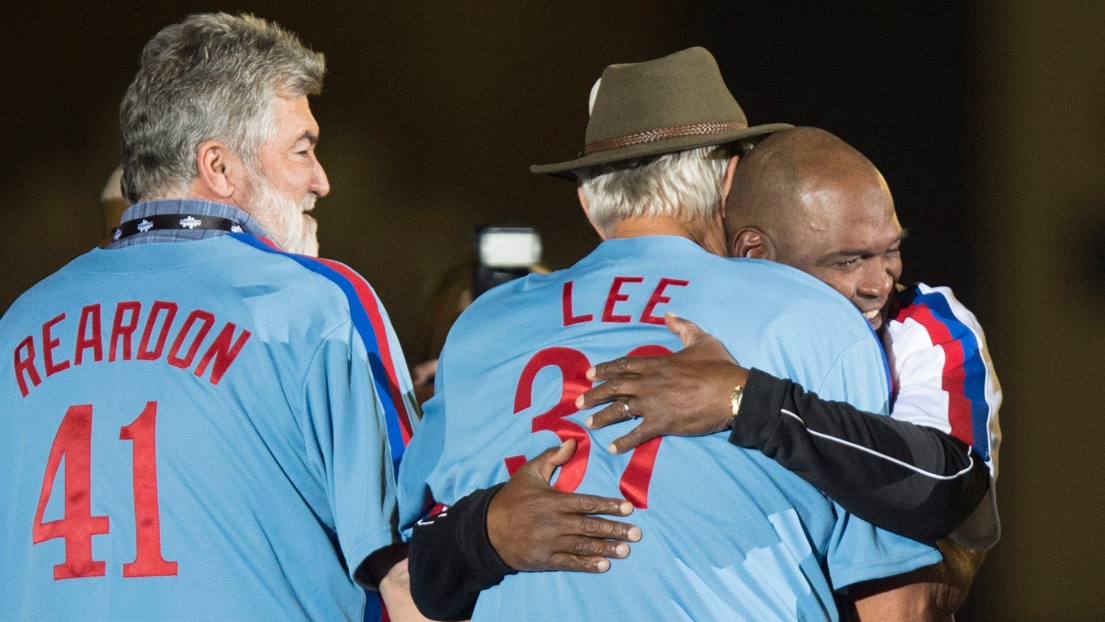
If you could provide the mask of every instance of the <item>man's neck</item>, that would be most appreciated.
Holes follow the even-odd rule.
[[[724,256],[726,254],[724,235],[720,223],[720,217],[718,223],[697,223],[693,225],[671,218],[657,217],[639,217],[620,220],[608,233],[606,239],[630,238],[648,236],[666,235],[683,237],[692,241],[711,253]]]
[[[164,196],[156,197],[158,199],[193,199],[210,201],[226,205],[247,211],[241,205],[234,195],[225,196],[215,192],[202,183],[201,179],[197,178],[193,183],[192,187],[183,192],[170,193]]]

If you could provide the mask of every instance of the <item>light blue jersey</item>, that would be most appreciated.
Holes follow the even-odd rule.
[[[848,401],[866,411],[887,413],[888,387],[884,353],[865,320],[849,302],[815,278],[780,264],[715,257],[682,237],[648,237],[606,241],[572,268],[549,275],[533,275],[495,289],[478,299],[462,316],[449,335],[438,367],[436,393],[407,451],[400,477],[400,513],[407,528],[424,512],[430,499],[448,506],[471,491],[504,481],[521,463],[564,439],[577,438],[578,452],[555,476],[557,489],[629,499],[638,508],[629,520],[642,528],[643,539],[604,575],[550,572],[514,574],[480,596],[473,620],[838,620],[833,593],[857,582],[903,573],[941,560],[933,548],[880,530],[846,512],[809,485],[762,454],[732,446],[723,432],[709,437],[657,439],[624,456],[609,455],[604,447],[637,423],[627,422],[589,433],[581,424],[589,412],[576,412],[574,399],[593,385],[584,375],[591,365],[630,353],[651,354],[680,348],[679,340],[663,326],[663,313],[671,311],[719,337],[744,365],[793,379],[824,398]]]
[[[23,295],[0,321],[0,510],[0,618],[20,620],[361,620],[366,597],[350,576],[366,556],[398,539],[394,468],[410,430],[410,382],[387,317],[364,280],[341,264],[284,254],[249,234],[231,234],[198,241],[146,244],[85,254]]]

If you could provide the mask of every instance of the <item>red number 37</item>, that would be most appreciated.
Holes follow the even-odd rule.
[[[533,384],[538,373],[546,367],[558,367],[562,376],[561,398],[551,409],[533,418],[531,432],[552,431],[563,441],[574,438],[578,446],[574,455],[562,468],[554,488],[566,492],[575,492],[586,474],[591,445],[590,434],[582,427],[566,418],[579,411],[575,404],[575,399],[594,385],[586,376],[586,372],[592,365],[583,353],[566,347],[552,347],[540,351],[532,357],[523,370],[516,391],[514,406],[515,414],[531,407]],[[657,454],[662,438],[656,438],[641,445],[634,450],[619,483],[620,492],[637,508],[645,510],[648,506],[648,490]],[[627,356],[658,356],[672,353],[667,348],[657,345],[644,345],[630,351]],[[526,460],[525,456],[514,456],[504,459],[508,470],[512,475]]]

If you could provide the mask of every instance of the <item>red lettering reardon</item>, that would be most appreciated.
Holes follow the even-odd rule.
[[[152,303],[139,342],[135,344],[132,338],[138,329],[141,318],[142,304],[137,301],[117,302],[113,317],[107,362],[132,360],[152,361],[161,360],[167,344],[171,342],[165,361],[171,366],[187,370],[191,368],[216,323],[216,315],[201,309],[192,310],[174,333],[174,321],[179,309],[178,303],[158,300]],[[104,337],[101,302],[83,306],[74,330],[73,324],[65,325],[66,313],[59,314],[42,325],[40,346],[35,347],[36,335],[29,335],[18,344],[12,353],[13,371],[21,395],[26,398],[32,389],[40,385],[43,379],[75,366],[104,361]],[[193,374],[201,378],[210,370],[209,382],[217,386],[251,336],[251,332],[228,321],[202,354]],[[58,352],[73,352],[72,361],[61,358]],[[42,369],[36,368],[36,355],[41,355]],[[59,332],[59,325],[70,328]],[[137,353],[131,348],[137,344]]]
[[[137,360],[156,360],[160,357],[166,342],[170,328],[178,309],[177,303],[157,300],[153,304],[143,332],[137,355]],[[166,314],[154,349],[150,350],[148,345],[158,317],[163,310]]]
[[[82,365],[83,355],[85,349],[92,349],[95,362],[103,361],[100,303],[82,307],[77,334],[74,358],[74,365]],[[90,328],[92,334],[87,334]]]
[[[198,350],[215,322],[214,314],[201,310],[194,310],[186,319],[168,354],[167,362],[171,365],[184,369],[190,367]],[[185,356],[180,359],[179,352],[193,324],[198,321],[202,323]]]
[[[213,385],[217,385],[252,333],[245,329],[231,347],[231,342],[236,326],[232,323],[228,322],[217,336],[202,358],[194,373],[198,377],[202,377],[209,363],[214,359],[210,381]]]
[[[128,360],[132,359],[131,350],[131,337],[137,328],[141,305],[140,301],[127,301],[118,303],[115,311],[108,357],[109,362],[114,362],[116,358],[116,345],[121,339],[122,343],[122,360]],[[130,312],[129,321],[124,321],[124,312]]]
[[[64,320],[66,316],[64,312],[43,324],[42,331],[43,355],[44,364],[47,377],[71,367],[68,359],[63,360],[59,363],[54,364],[53,355],[53,349],[57,347],[60,343],[60,339],[53,337],[51,331],[54,326]]]
[[[27,336],[16,348],[13,354],[14,362],[14,371],[19,388],[22,396],[25,397],[29,394],[29,389],[26,383],[28,378],[33,386],[37,386],[41,383],[41,379],[34,365],[35,352],[32,336]],[[20,356],[20,350],[25,352],[24,356]]]

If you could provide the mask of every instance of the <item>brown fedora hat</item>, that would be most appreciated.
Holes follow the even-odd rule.
[[[609,164],[645,157],[722,144],[765,135],[793,126],[780,123],[748,127],[745,115],[727,88],[713,56],[703,47],[693,47],[653,61],[607,66],[592,92],[591,112],[586,131],[586,145],[582,156],[570,161],[529,167],[533,173],[544,174],[575,180],[579,169],[602,164]]]

